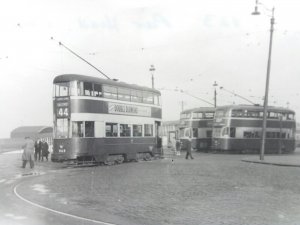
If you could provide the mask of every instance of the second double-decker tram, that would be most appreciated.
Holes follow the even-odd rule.
[[[218,107],[217,106],[213,127],[212,149],[216,150],[240,153],[258,153],[261,147],[263,116],[263,107],[254,105],[231,105]],[[267,110],[267,125],[266,130],[265,153],[289,153],[295,151],[295,131],[296,127],[295,116],[295,111],[281,107],[273,107],[269,106]]]
[[[162,111],[161,107],[160,92],[154,89],[111,80],[79,75],[67,74],[55,77],[54,82],[53,106],[54,130],[53,153],[51,157],[52,161],[79,160],[92,160],[96,162],[105,162],[110,159],[115,157],[119,160],[135,160],[141,155],[153,155],[160,152],[161,144],[161,139],[158,135],[158,131],[161,124]]]
[[[192,148],[201,151],[207,151],[211,148],[212,128],[212,124],[215,112],[215,108],[211,107],[198,107],[200,108],[195,108],[182,111],[180,115],[180,125],[178,126],[179,132],[179,138],[182,144],[181,149],[185,150],[187,145],[188,138],[191,137],[192,139]]]

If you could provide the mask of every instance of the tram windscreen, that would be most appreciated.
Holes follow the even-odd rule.
[[[54,84],[54,97],[59,97],[68,96],[69,94],[69,83],[65,82],[64,83],[60,83]]]

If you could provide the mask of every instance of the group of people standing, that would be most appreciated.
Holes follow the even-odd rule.
[[[34,142],[30,137],[25,137],[25,144],[22,146],[23,150],[22,159],[23,163],[22,164],[22,168],[25,168],[28,161],[30,164],[30,168],[34,168],[34,161],[40,160],[38,161],[43,161],[44,157],[45,157],[48,162],[49,148],[49,146],[47,142],[45,141],[38,140]]]
[[[44,141],[39,140],[35,142],[34,147],[35,151],[34,156],[35,161],[43,161],[45,157],[48,162],[49,148],[49,146],[47,142],[43,140]]]

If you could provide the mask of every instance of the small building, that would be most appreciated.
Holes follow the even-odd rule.
[[[51,148],[53,140],[53,127],[49,126],[23,126],[16,128],[12,131],[11,130],[10,138],[8,139],[1,139],[0,142],[0,150],[11,149],[18,149],[22,147],[22,146],[25,142],[25,137],[30,137],[35,140],[40,139],[38,140],[46,141],[50,147],[51,150]]]
[[[20,126],[22,127],[15,128],[11,133],[10,138],[12,139],[21,138],[30,137],[34,139],[42,139],[48,142],[48,144],[52,144],[53,128],[54,127],[46,126]]]

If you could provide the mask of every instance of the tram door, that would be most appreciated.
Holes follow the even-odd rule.
[[[162,149],[162,145],[161,130],[161,122],[159,121],[155,121],[155,133],[156,145],[157,153],[162,155],[163,154]]]

